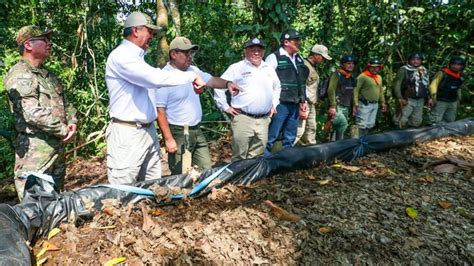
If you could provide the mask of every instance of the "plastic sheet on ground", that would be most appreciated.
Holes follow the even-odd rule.
[[[30,257],[27,240],[32,243],[44,236],[53,228],[63,222],[80,223],[91,218],[97,210],[101,210],[103,199],[117,199],[123,206],[140,201],[144,199],[154,199],[163,204],[168,204],[187,198],[197,197],[207,194],[214,188],[218,188],[229,183],[244,185],[248,185],[258,180],[278,173],[315,167],[323,163],[331,163],[335,161],[351,161],[367,154],[410,145],[416,142],[423,141],[449,136],[461,136],[474,134],[474,119],[470,118],[446,124],[418,129],[401,130],[366,136],[356,139],[351,139],[302,147],[288,148],[269,157],[237,161],[221,167],[208,170],[202,173],[200,177],[195,178],[191,175],[177,175],[155,180],[138,183],[135,187],[129,186],[99,185],[66,192],[60,194],[55,191],[51,178],[43,175],[33,174],[28,177],[25,189],[25,196],[22,202],[12,207],[5,204],[0,204],[0,264],[30,264]],[[167,193],[165,198],[156,197],[152,189],[159,186]],[[177,193],[172,193],[176,189],[183,189]]]

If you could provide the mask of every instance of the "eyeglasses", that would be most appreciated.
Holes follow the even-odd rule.
[[[186,55],[187,56],[193,56],[195,55],[197,51],[194,49],[187,50],[183,50],[175,49],[175,51],[180,52]]]
[[[50,44],[51,42],[51,40],[49,38],[45,37],[33,37],[35,38],[31,38],[27,41],[33,41],[31,42],[38,41],[44,41],[46,43]]]

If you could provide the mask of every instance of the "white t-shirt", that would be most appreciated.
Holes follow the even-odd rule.
[[[183,126],[186,124],[190,126],[194,126],[201,122],[202,116],[202,110],[199,95],[195,93],[192,81],[183,85],[168,87],[163,87],[160,89],[155,91],[155,101],[156,107],[161,107],[165,108],[167,119],[169,124]],[[191,66],[184,72],[190,72],[195,73],[201,76],[206,83],[213,77],[208,73],[204,72],[195,66]],[[168,63],[163,69],[171,71],[175,68]]]
[[[265,62],[270,65],[275,69],[277,68],[278,64],[278,62],[275,53],[271,53],[266,57]],[[297,53],[293,54],[293,56],[290,56],[286,50],[282,48],[279,48],[280,55],[287,56],[293,64],[296,70],[296,57]]]
[[[240,91],[236,96],[232,96],[231,101],[231,107],[238,108],[247,113],[255,115],[267,114],[271,109],[279,104],[279,100],[281,88],[279,79],[274,68],[266,63],[262,60],[261,64],[258,68],[252,64],[246,59],[233,64],[227,69],[221,77],[223,79],[232,81],[240,87]],[[225,111],[229,108],[226,98],[225,91],[215,90],[215,99],[219,108]]]

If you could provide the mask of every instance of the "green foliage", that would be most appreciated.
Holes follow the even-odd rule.
[[[388,95],[391,90],[391,82],[398,68],[406,62],[407,54],[415,50],[425,54],[425,65],[432,74],[444,67],[452,55],[461,55],[467,58],[466,85],[458,118],[474,116],[474,110],[471,106],[474,99],[472,74],[472,39],[474,24],[474,7],[471,1],[453,0],[446,3],[437,0],[423,1],[394,0],[386,1],[360,1],[338,0],[319,1],[301,0],[280,1],[274,0],[240,1],[188,1],[182,0],[178,2],[181,18],[181,34],[200,45],[199,53],[195,57],[195,64],[205,71],[218,76],[231,64],[243,59],[243,44],[251,37],[261,37],[267,44],[267,54],[278,49],[280,32],[292,26],[303,34],[301,53],[305,57],[313,45],[319,43],[327,45],[334,60],[318,65],[318,71],[323,79],[338,66],[339,59],[343,54],[352,53],[359,59],[358,71],[362,70],[368,59],[373,56],[380,56],[385,64],[382,74]],[[122,28],[120,19],[135,10],[140,10],[156,18],[156,7],[154,1],[144,1],[139,5],[134,5],[134,1],[54,1],[32,0],[28,1],[0,0],[0,57],[4,67],[0,66],[0,103],[2,107],[0,114],[0,126],[2,134],[8,137],[0,137],[0,165],[6,165],[6,170],[0,174],[0,179],[11,175],[14,158],[9,138],[14,135],[13,125],[3,86],[3,78],[10,67],[17,62],[19,56],[16,50],[15,35],[20,26],[32,24],[53,29],[53,53],[46,66],[59,76],[66,90],[67,97],[78,110],[80,132],[71,148],[93,140],[104,131],[108,121],[108,99],[104,76],[106,57],[121,41]],[[203,121],[223,120],[222,114],[217,110],[210,92],[205,92],[201,98],[204,111]],[[79,155],[104,157],[106,139],[100,138],[79,150]],[[145,60],[155,66],[157,52],[153,44]],[[379,125],[384,125],[381,129],[389,128],[389,114],[379,117]],[[171,23],[167,31],[168,40],[174,38],[177,31]],[[210,127],[218,131],[227,131],[225,124],[218,124]],[[318,115],[318,122],[322,123],[324,116]],[[321,109],[319,114],[323,114],[326,109]],[[209,135],[211,139],[219,135]]]

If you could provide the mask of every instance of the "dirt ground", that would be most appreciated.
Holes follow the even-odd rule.
[[[121,206],[115,201],[105,202],[105,207],[91,221],[79,226],[63,224],[60,232],[49,240],[38,241],[33,251],[39,260],[49,265],[94,265],[112,260],[128,265],[191,264],[375,264],[474,264],[474,180],[472,172],[474,165],[474,136],[456,138],[445,138],[383,153],[369,155],[350,164],[339,163],[273,176],[247,187],[228,185],[202,198],[183,201],[177,205],[160,207],[150,200],[131,206]],[[79,160],[70,167],[66,183],[70,189],[107,181],[104,162],[90,162]],[[227,139],[213,148],[214,160],[225,161],[229,156],[229,143]]]

